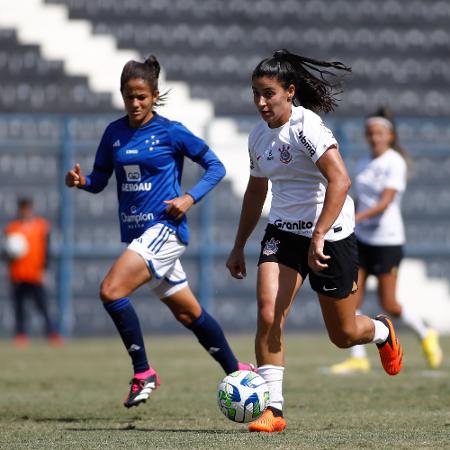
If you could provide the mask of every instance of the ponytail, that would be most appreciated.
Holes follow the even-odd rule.
[[[338,88],[338,83],[332,83],[330,78],[337,77],[336,73],[320,68],[329,68],[338,71],[351,72],[351,69],[340,62],[329,62],[316,60],[291,53],[287,49],[282,49],[275,52],[272,57],[262,60],[253,71],[252,80],[262,77],[276,78],[286,90],[291,85],[295,85],[295,90],[294,105],[300,105],[316,112],[321,111],[325,113],[332,111],[337,107],[337,100],[336,95],[342,92]]]
[[[123,68],[120,81],[120,89],[122,93],[127,82],[132,79],[142,79],[147,82],[152,92],[159,91],[158,84],[158,80],[161,68],[157,59],[154,55],[150,55],[143,63],[132,60],[128,61]],[[164,104],[168,94],[167,91],[159,96],[158,100],[154,106],[156,107]]]

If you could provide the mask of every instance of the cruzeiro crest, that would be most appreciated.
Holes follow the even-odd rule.
[[[292,160],[292,154],[288,151],[290,150],[290,146],[289,145],[285,145],[283,144],[281,148],[277,148],[280,153],[280,161],[285,164],[289,164]]]
[[[281,242],[272,237],[268,242],[267,240],[262,253],[267,256],[274,254],[276,254],[278,250],[278,244]]]

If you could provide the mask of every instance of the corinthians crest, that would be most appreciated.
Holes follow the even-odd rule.
[[[267,256],[277,253],[278,249],[278,244],[281,242],[272,237],[268,242],[267,240],[262,253]]]
[[[290,146],[289,145],[285,145],[283,144],[281,148],[277,149],[280,153],[280,161],[285,164],[289,164],[292,160],[293,159],[292,154],[288,151],[290,150]]]

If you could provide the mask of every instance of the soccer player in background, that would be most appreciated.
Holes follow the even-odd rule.
[[[148,361],[138,317],[128,297],[138,287],[146,283],[181,323],[193,332],[201,344],[222,367],[227,374],[239,369],[252,370],[253,366],[238,362],[231,349],[220,326],[199,304],[189,287],[180,259],[188,244],[189,239],[186,215],[189,209],[218,184],[225,174],[224,166],[204,141],[194,135],[183,125],[160,116],[154,109],[161,103],[158,86],[160,65],[153,55],[144,62],[129,61],[124,67],[121,75],[120,86],[126,112],[125,116],[109,124],[104,133],[98,148],[92,173],[85,177],[77,163],[66,175],[66,185],[92,193],[99,193],[105,188],[111,175],[116,174],[121,238],[128,246],[115,262],[101,284],[100,297],[107,312],[111,317],[131,358],[134,372],[129,393],[123,406],[130,408],[144,402],[159,384],[159,377]],[[185,193],[180,192],[183,161],[186,156],[206,170],[200,180]]]
[[[382,108],[366,120],[366,137],[372,153],[358,162],[355,175],[356,227],[355,232],[358,244],[359,258],[358,291],[355,295],[359,308],[363,302],[366,281],[369,275],[374,275],[378,282],[378,299],[381,306],[391,316],[398,317],[415,332],[421,341],[422,348],[430,368],[438,368],[442,362],[442,353],[436,332],[428,327],[420,316],[407,301],[402,305],[397,300],[396,293],[398,269],[403,256],[403,246],[405,242],[404,226],[401,211],[401,200],[407,184],[407,156],[405,151],[399,144],[392,114],[386,108]],[[350,358],[331,367],[332,373],[341,374],[366,372],[371,368],[365,347],[357,345],[350,349]]]
[[[47,304],[47,295],[45,285],[45,273],[49,259],[49,252],[48,248],[50,225],[46,219],[35,215],[31,198],[19,198],[17,204],[18,217],[7,225],[4,231],[6,239],[16,233],[23,238],[25,242],[23,255],[13,255],[6,253],[8,264],[14,310],[15,322],[15,335],[14,342],[16,346],[23,347],[29,344],[26,322],[25,305],[27,299],[32,299],[44,321],[44,331],[51,345],[59,345],[63,342],[60,337],[55,331],[54,326],[50,317]]]
[[[272,182],[272,200],[268,224],[262,242],[258,265],[257,292],[258,315],[255,348],[259,374],[267,381],[270,393],[269,406],[260,418],[249,424],[249,430],[256,432],[281,432],[287,426],[283,416],[284,332],[285,321],[295,297],[305,279],[309,274],[311,287],[317,292],[325,324],[331,341],[342,349],[356,344],[375,343],[378,347],[383,367],[391,376],[397,374],[402,366],[402,350],[391,322],[386,316],[377,316],[375,320],[363,315],[356,316],[357,298],[354,294],[357,288],[358,259],[356,240],[354,234],[354,204],[347,194],[351,183],[334,136],[314,111],[328,112],[336,105],[334,85],[327,78],[331,70],[351,70],[339,62],[321,62],[280,50],[259,63],[252,74],[253,99],[262,119],[249,135],[250,176],[244,199],[235,243],[226,264],[232,276],[241,280],[246,274],[244,246],[259,219],[268,189],[268,179]]]

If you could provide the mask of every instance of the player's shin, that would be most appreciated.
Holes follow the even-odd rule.
[[[222,367],[227,374],[231,373],[238,370],[238,361],[232,351],[228,343],[221,327],[218,322],[203,309],[202,310],[201,314],[193,323],[185,326],[194,333],[200,343],[208,352]]]
[[[106,310],[112,319],[132,360],[135,375],[149,370],[149,365],[147,359],[143,337],[138,317],[131,302],[127,298],[123,298],[116,301],[104,304]]]

